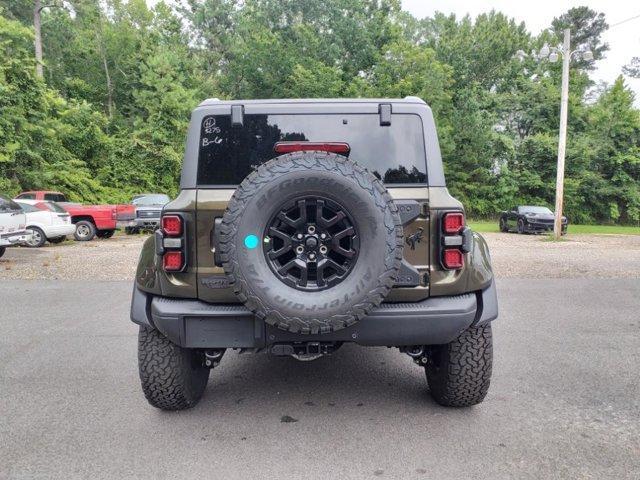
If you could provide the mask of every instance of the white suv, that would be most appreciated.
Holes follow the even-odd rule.
[[[24,212],[20,206],[15,202],[5,197],[0,196],[0,257],[4,254],[7,246],[26,243],[32,240],[32,233],[26,230],[26,217]]]
[[[26,243],[30,247],[41,247],[48,241],[52,243],[59,243],[65,240],[68,235],[73,235],[76,227],[71,221],[69,213],[56,203],[54,202],[38,200],[27,200],[15,199],[26,214],[26,220],[27,230],[33,233],[32,239]]]

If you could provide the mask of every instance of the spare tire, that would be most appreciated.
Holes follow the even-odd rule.
[[[244,179],[232,196],[220,226],[219,245],[222,263],[231,285],[239,299],[260,318],[281,329],[302,334],[328,333],[352,325],[381,303],[395,282],[401,263],[403,242],[401,223],[397,208],[381,181],[356,163],[340,155],[325,152],[307,151],[283,155],[266,162]]]

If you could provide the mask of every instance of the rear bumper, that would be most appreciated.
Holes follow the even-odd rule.
[[[410,303],[384,303],[355,325],[329,334],[303,335],[287,332],[265,324],[242,305],[211,304],[197,300],[149,296],[134,285],[130,319],[135,323],[156,328],[177,345],[190,348],[263,348],[276,343],[309,342],[353,342],[361,345],[376,346],[432,345],[448,343],[472,325],[482,325],[498,317],[497,297],[494,280],[484,291],[445,297],[432,297],[420,302]]]
[[[159,226],[160,218],[158,217],[156,218],[138,218],[126,221],[118,222],[118,228],[132,228],[151,229],[155,229]]]
[[[53,238],[63,236],[72,235],[75,231],[75,224],[66,224],[62,225],[47,226],[44,232],[48,239],[49,238]]]
[[[31,240],[32,235],[30,231],[26,231],[22,231],[9,233],[0,235],[0,246],[5,246],[18,245],[23,244]]]

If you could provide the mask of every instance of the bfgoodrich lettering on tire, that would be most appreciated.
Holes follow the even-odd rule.
[[[222,262],[231,285],[240,300],[259,317],[281,329],[303,334],[325,333],[352,325],[381,303],[395,282],[402,257],[402,228],[397,208],[382,183],[368,171],[342,156],[324,152],[296,152],[278,157],[262,165],[242,182],[234,194],[224,215],[220,229],[220,249]]]

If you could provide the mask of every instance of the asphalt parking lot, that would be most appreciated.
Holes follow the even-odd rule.
[[[71,280],[24,280],[1,277],[0,335],[0,478],[294,478],[298,479],[421,478],[586,478],[640,479],[640,319],[640,285],[638,274],[624,278],[591,278],[586,274],[544,279],[519,277],[508,271],[497,279],[501,316],[494,324],[495,356],[493,384],[484,403],[469,409],[446,409],[435,404],[428,395],[424,372],[395,349],[345,347],[332,356],[311,362],[229,352],[212,375],[203,401],[194,409],[179,413],[162,413],[149,406],[142,395],[136,372],[136,327],[127,320],[131,281]],[[23,251],[5,255],[16,269]],[[494,261],[499,267],[503,250],[492,245]]]

